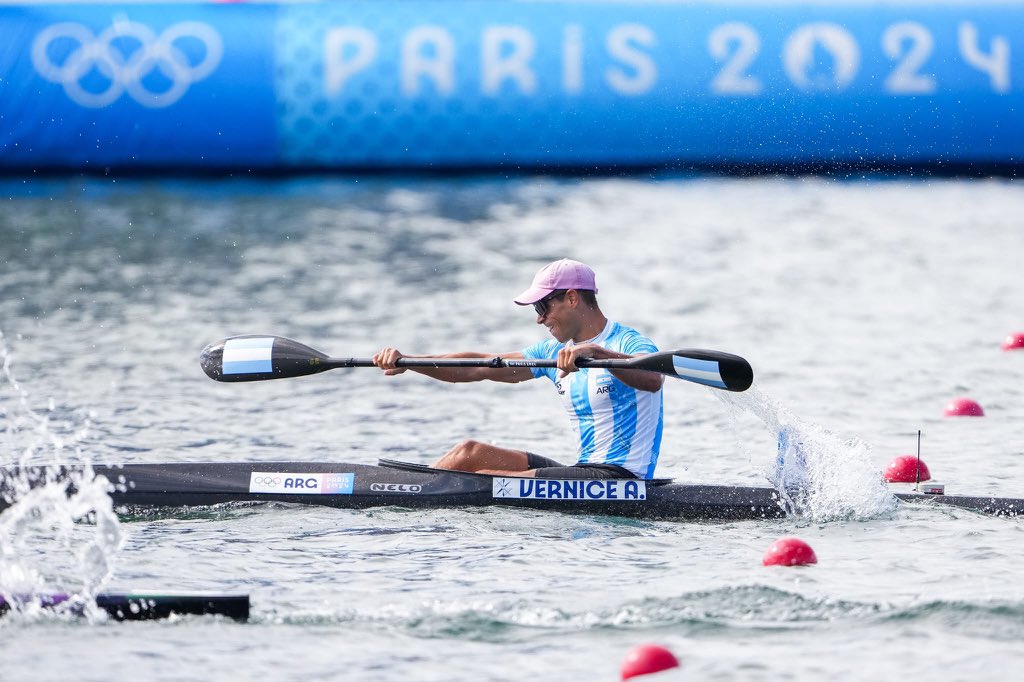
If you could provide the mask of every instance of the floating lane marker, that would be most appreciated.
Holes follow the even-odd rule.
[[[313,495],[353,495],[355,473],[301,473],[279,472],[254,472],[250,476],[249,493]]]
[[[237,374],[271,373],[273,369],[272,365],[273,337],[259,338],[242,338],[230,339],[225,342],[222,360],[222,373],[226,375]]]
[[[685,377],[695,382],[720,388],[727,388],[721,376],[719,362],[706,360],[702,360],[674,355],[672,359],[674,371],[679,377]]]
[[[625,479],[595,480],[577,479],[565,480],[526,478],[511,478],[495,477],[492,483],[492,497],[496,499],[537,499],[560,500],[597,500],[634,501],[646,499],[646,486],[644,481]]]

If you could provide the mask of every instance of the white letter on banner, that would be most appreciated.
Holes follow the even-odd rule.
[[[377,39],[373,33],[366,29],[354,27],[329,28],[325,38],[324,74],[326,95],[330,97],[339,95],[350,77],[366,68],[376,58],[378,47]],[[346,48],[354,48],[354,52],[346,58]]]
[[[409,97],[417,95],[419,91],[419,77],[425,76],[431,79],[438,92],[443,95],[451,95],[454,91],[454,60],[455,50],[453,38],[444,28],[436,26],[420,26],[413,29],[405,36],[402,46],[402,67],[401,86],[403,94]],[[424,54],[423,47],[427,45],[433,46],[433,55]]]
[[[859,68],[860,51],[855,39],[845,28],[832,23],[820,22],[801,26],[788,38],[783,49],[783,60],[785,71],[795,86],[808,91],[843,90],[853,82]],[[829,64],[818,64],[818,58],[824,56],[818,48],[827,53],[830,60]],[[810,74],[813,66],[816,72],[814,78]]]
[[[895,94],[930,94],[935,92],[936,88],[935,78],[931,75],[917,73],[931,54],[934,42],[932,35],[923,25],[913,22],[902,22],[889,26],[883,34],[882,46],[888,57],[893,60],[902,59],[886,79],[884,84],[886,90]],[[903,42],[908,39],[910,43],[909,49],[903,55]]]
[[[529,65],[535,50],[535,42],[533,36],[524,28],[516,26],[489,26],[483,31],[482,68],[483,90],[486,95],[497,95],[505,78],[515,80],[523,94],[533,94],[536,89],[536,78]],[[506,45],[512,47],[506,56],[502,56],[502,49]]]
[[[976,26],[969,22],[962,22],[959,27],[958,37],[961,54],[970,65],[989,75],[992,88],[998,93],[1007,93],[1010,89],[1010,51],[1009,44],[1006,38],[1001,36],[994,37],[991,42],[991,51],[989,55],[982,53],[978,45],[978,32]]]
[[[656,45],[656,37],[648,27],[638,24],[624,24],[615,27],[609,34],[606,41],[606,47],[610,55],[635,70],[636,74],[631,78],[622,69],[610,68],[606,69],[606,79],[611,88],[619,94],[633,96],[645,94],[653,87],[657,79],[657,70],[654,62],[649,55],[633,47],[630,43],[638,43],[641,47],[652,48]]]
[[[760,40],[756,31],[748,23],[732,22],[716,27],[708,37],[708,51],[718,62],[730,58],[729,49],[731,42],[736,41],[735,52],[711,82],[711,90],[717,94],[732,95],[755,95],[763,89],[759,79],[746,73],[746,70],[755,59],[760,49]]]
[[[570,24],[565,27],[563,33],[563,48],[562,79],[564,91],[568,94],[579,94],[583,88],[583,39],[582,27],[577,24]]]

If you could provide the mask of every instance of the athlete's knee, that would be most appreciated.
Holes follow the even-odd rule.
[[[485,443],[471,439],[467,439],[456,444],[452,451],[453,456],[460,461],[460,463],[468,466],[480,464],[479,460],[485,455],[485,451],[490,447]]]
[[[476,464],[476,460],[484,444],[476,440],[468,439],[458,443],[449,450],[441,459],[438,463],[438,468],[469,470]]]
[[[485,447],[485,444],[479,441],[471,439],[466,439],[456,444],[452,449],[453,451],[464,452],[475,452],[484,447]]]

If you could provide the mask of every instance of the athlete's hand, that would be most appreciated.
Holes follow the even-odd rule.
[[[594,358],[607,357],[608,353],[606,349],[596,344],[583,344],[579,345],[566,346],[560,349],[556,359],[556,363],[559,370],[559,379],[580,369],[575,363],[577,358]]]
[[[374,364],[384,370],[384,374],[389,376],[396,375],[406,372],[408,368],[399,368],[397,365],[398,360],[402,359],[404,356],[401,352],[394,348],[386,347],[374,355],[372,359]]]

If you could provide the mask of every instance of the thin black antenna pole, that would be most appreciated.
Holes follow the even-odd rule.
[[[921,448],[921,429],[918,430],[917,452],[916,475],[916,482],[915,489],[919,488],[920,482],[921,470],[920,466]]]

